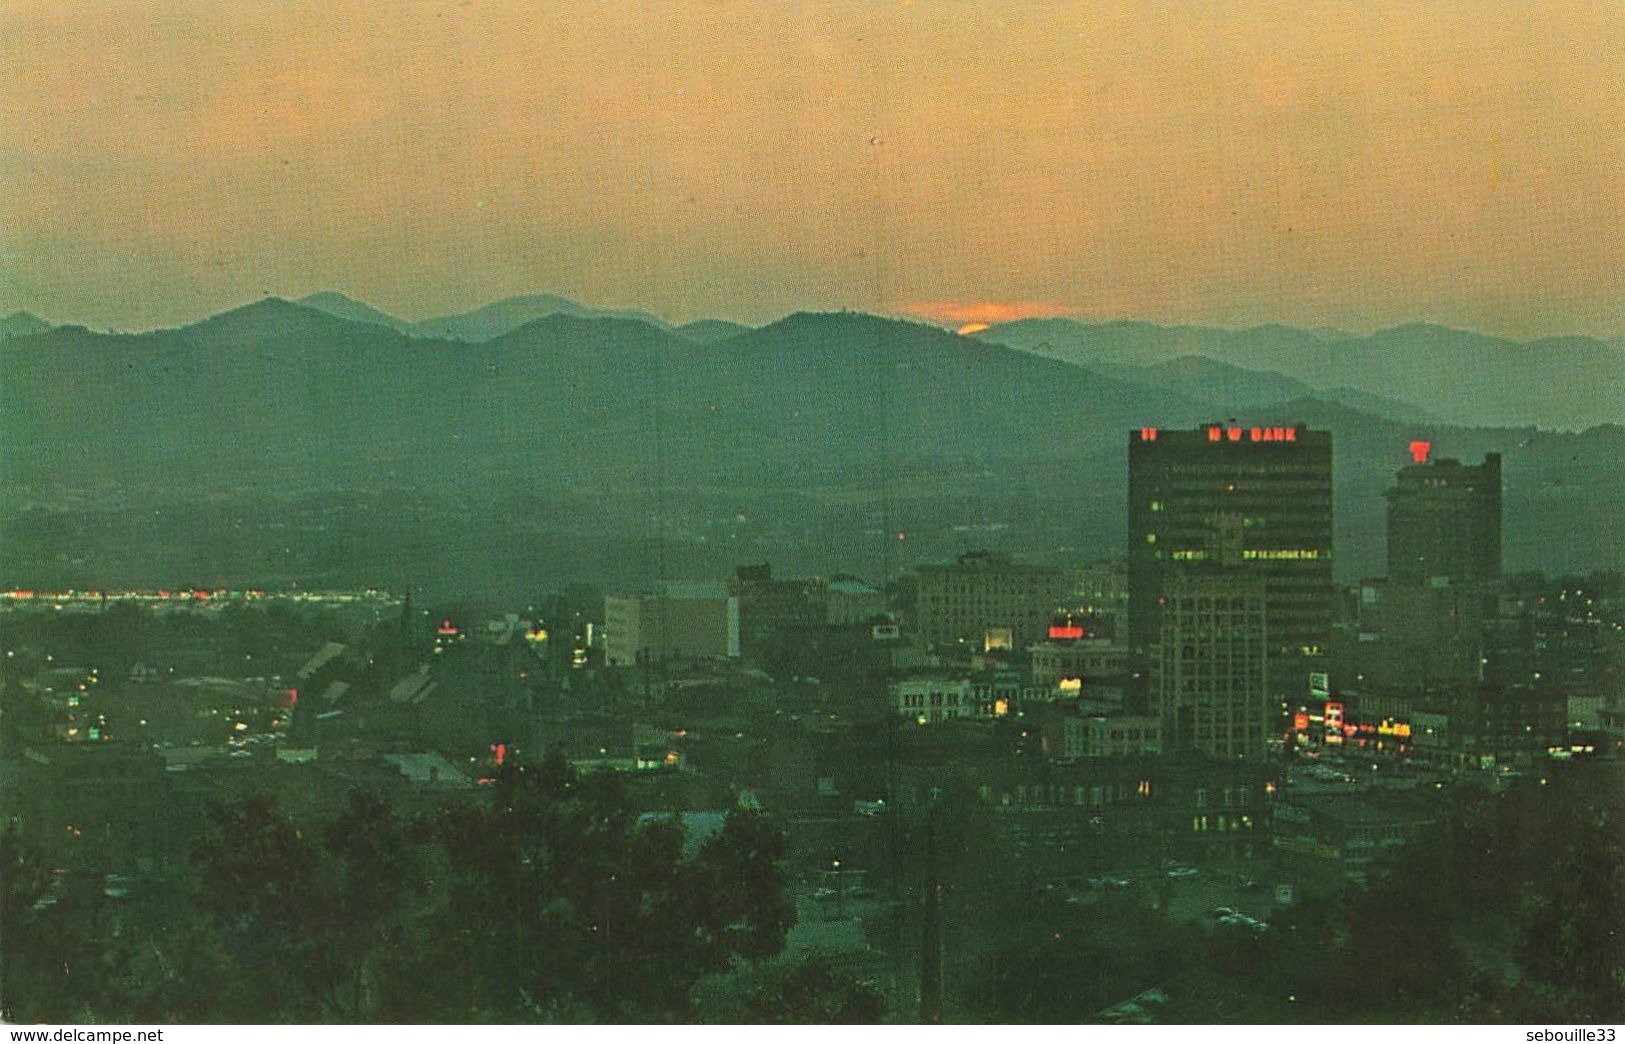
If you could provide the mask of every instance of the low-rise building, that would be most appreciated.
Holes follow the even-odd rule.
[[[831,627],[844,627],[867,624],[883,619],[887,614],[886,598],[882,592],[859,580],[848,578],[837,578],[828,582],[825,588],[825,624]]]
[[[1109,680],[1121,679],[1128,674],[1127,646],[1114,640],[1103,638],[1081,638],[1074,640],[1050,640],[1031,647],[1031,669],[1034,684],[1053,688],[1068,680],[1076,680],[1081,687],[1092,687]]]
[[[661,594],[626,597],[610,597],[605,600],[605,646],[607,663],[615,667],[680,658],[740,657],[740,605],[738,597],[730,595],[722,584],[693,584],[670,584]]]
[[[915,616],[919,635],[928,643],[964,642],[979,645],[1008,641],[1010,647],[1020,648],[1045,638],[1051,618],[1063,600],[1065,583],[1062,569],[1055,566],[1017,562],[1008,555],[983,550],[961,555],[955,563],[919,566]]]
[[[970,680],[966,678],[938,677],[915,677],[892,683],[891,689],[893,704],[899,714],[915,719],[922,724],[974,716],[975,701]]]
[[[1062,719],[1060,758],[1094,758],[1151,755],[1160,754],[1162,749],[1162,730],[1160,717],[1146,715],[1089,715],[1085,716],[1068,716]]]

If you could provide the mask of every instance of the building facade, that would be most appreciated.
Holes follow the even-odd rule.
[[[665,593],[657,595],[605,598],[605,654],[607,663],[618,667],[681,658],[740,657],[740,602],[720,585],[672,585]]]
[[[1158,659],[1153,670],[1154,707],[1162,723],[1164,748],[1175,751],[1194,751],[1221,758],[1264,756],[1279,723],[1279,706],[1269,687],[1269,653],[1273,643],[1268,639],[1266,586],[1264,578],[1230,573],[1201,576],[1188,574],[1171,575],[1164,584]]]
[[[1206,424],[1192,430],[1140,429],[1131,434],[1129,449],[1129,639],[1131,658],[1143,670],[1155,661],[1168,584],[1181,573],[1220,570],[1257,578],[1262,584],[1269,640],[1270,688],[1280,704],[1288,704],[1304,695],[1310,673],[1323,671],[1334,615],[1336,593],[1333,582],[1333,450],[1331,433],[1297,426],[1239,426],[1232,424]]]
[[[1108,715],[1070,716],[1062,719],[1060,750],[1055,754],[1063,759],[1120,757],[1154,755],[1162,753],[1162,721],[1153,715]]]
[[[987,551],[976,551],[961,555],[955,563],[919,566],[915,624],[922,639],[929,644],[961,642],[983,645],[991,632],[1001,632],[1001,638],[1020,648],[1046,638],[1050,621],[1065,596],[1063,571],[1056,566],[1018,563],[1008,555]]]
[[[1387,491],[1387,556],[1389,580],[1397,583],[1424,584],[1442,578],[1458,583],[1499,581],[1501,574],[1502,542],[1501,506],[1502,502],[1501,455],[1488,453],[1481,465],[1464,465],[1453,459],[1426,460],[1426,443],[1418,443],[1414,455],[1425,459],[1399,470],[1394,487]]]
[[[1026,682],[1020,673],[1012,670],[995,669],[980,671],[967,675],[933,674],[901,679],[890,685],[891,700],[897,713],[922,725],[961,718],[988,720],[1001,718],[1017,713],[1023,702],[1035,699],[1042,693]]]
[[[1034,685],[1053,687],[1068,679],[1077,679],[1081,688],[1089,688],[1110,681],[1119,681],[1128,674],[1128,658],[1126,645],[1110,639],[1082,638],[1075,640],[1053,640],[1037,644],[1031,648],[1031,670]]]

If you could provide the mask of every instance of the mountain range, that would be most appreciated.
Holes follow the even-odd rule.
[[[1335,331],[1309,331],[1274,324],[1241,330],[1128,322],[1086,322],[1063,318],[1021,320],[990,327],[976,337],[1094,368],[1160,366],[1186,356],[1199,356],[1234,367],[1277,374],[1313,387],[1319,396],[1392,413],[1396,405],[1455,424],[1525,426],[1579,430],[1599,424],[1625,422],[1625,343],[1582,337],[1553,337],[1522,343],[1430,324],[1406,324],[1362,337]]]
[[[1241,330],[1122,321],[1097,323],[1053,317],[998,324],[974,335],[980,340],[1070,362],[1121,382],[1231,406],[1257,406],[1304,396],[1342,404],[1396,421],[1474,426],[1534,426],[1558,430],[1581,430],[1599,424],[1625,422],[1625,341],[1557,336],[1524,343],[1428,324],[1406,324],[1363,337],[1330,327],[1303,329],[1275,324]],[[549,315],[633,320],[701,345],[717,344],[749,331],[751,326],[710,318],[675,326],[643,311],[593,308],[556,295],[538,294],[507,298],[458,314],[410,322],[331,290],[293,302],[341,319],[378,326],[418,339],[485,344]],[[0,319],[0,338],[41,333],[50,325],[24,311]]]
[[[1093,368],[989,340],[861,313],[798,313],[754,330],[710,323],[690,333],[634,318],[548,313],[481,342],[408,335],[389,323],[271,298],[177,329],[122,335],[65,326],[0,340],[0,411],[9,506],[0,518],[0,583],[45,583],[65,569],[103,577],[117,561],[218,576],[227,557],[312,583],[311,547],[333,581],[391,582],[429,560],[446,562],[447,584],[512,578],[492,561],[624,576],[627,582],[769,558],[788,568],[886,570],[963,551],[970,532],[1031,555],[1100,556],[1120,549],[1124,522],[1126,432],[1148,423],[1177,428],[1230,417],[1253,423],[1307,423],[1336,433],[1339,573],[1346,578],[1381,573],[1384,491],[1412,438],[1432,439],[1439,453],[1472,459],[1490,450],[1505,453],[1508,565],[1570,571],[1623,562],[1619,504],[1625,501],[1625,428],[1610,424],[1582,433],[1476,428],[1379,414],[1288,376],[1250,374],[1211,360],[1119,361]],[[317,499],[297,524],[277,513]]]
[[[542,294],[504,298],[468,312],[432,318],[415,323],[403,320],[337,292],[326,291],[298,299],[296,303],[343,319],[385,326],[413,337],[470,342],[484,342],[506,334],[534,320],[557,314],[577,317],[630,319],[663,329],[672,329],[663,320],[642,311],[592,308],[559,296]]]
[[[26,311],[17,311],[0,318],[0,339],[15,336],[25,336],[44,332],[50,329],[50,324]]]

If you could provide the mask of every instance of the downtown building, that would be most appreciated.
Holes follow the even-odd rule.
[[[1413,463],[1398,470],[1393,488],[1387,491],[1387,559],[1389,580],[1401,583],[1426,584],[1440,578],[1459,583],[1500,581],[1502,568],[1502,473],[1500,453],[1487,454],[1480,465],[1465,465],[1452,458],[1429,459],[1430,444],[1418,441],[1411,446]]]
[[[1152,704],[1164,716],[1165,750],[1195,749],[1221,756],[1261,755],[1281,722],[1284,708],[1300,701],[1308,691],[1311,673],[1322,673],[1334,615],[1331,433],[1298,426],[1239,426],[1233,424],[1206,424],[1191,430],[1144,428],[1131,433],[1129,451],[1128,574],[1129,660],[1149,683]]]
[[[630,666],[682,659],[739,658],[741,653],[740,600],[723,583],[693,582],[667,582],[658,594],[605,598],[605,659],[610,666]]]
[[[1051,621],[1066,596],[1066,577],[1058,566],[1019,562],[1006,554],[983,550],[964,553],[953,563],[918,566],[915,623],[920,638],[927,644],[964,643],[983,648],[1024,648],[1047,637]]]
[[[1411,444],[1412,463],[1400,468],[1388,492],[1388,577],[1362,582],[1357,610],[1357,638],[1338,659],[1336,703],[1349,720],[1344,731],[1391,723],[1419,754],[1467,765],[1524,764],[1566,747],[1566,682],[1576,677],[1556,667],[1552,637],[1529,607],[1504,596],[1502,580],[1502,480],[1500,455],[1488,453],[1481,464],[1471,465],[1449,458],[1430,459],[1430,443]]]
[[[1485,633],[1497,618],[1502,566],[1501,456],[1489,453],[1481,465],[1464,465],[1452,458],[1429,459],[1430,443],[1416,442],[1410,446],[1413,463],[1399,469],[1387,493],[1387,578],[1361,583],[1357,625],[1363,637],[1354,675],[1338,680],[1343,686],[1353,681],[1367,688],[1418,692],[1442,685],[1475,683],[1483,678]]]
[[[1162,737],[1170,750],[1197,751],[1214,757],[1239,758],[1264,754],[1271,738],[1279,733],[1280,703],[1271,694],[1268,675],[1270,662],[1264,578],[1212,567],[1169,575],[1163,587],[1161,634],[1151,672],[1154,714],[1162,721]]]

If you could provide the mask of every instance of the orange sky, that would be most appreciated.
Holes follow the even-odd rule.
[[[1093,3],[945,0],[741,4],[715,0],[594,4],[391,0],[5,0],[0,22],[0,311],[24,306],[54,320],[134,328],[177,323],[262,295],[337,289],[413,319],[517,292],[556,292],[598,305],[643,307],[677,321],[707,315],[762,321],[797,308],[931,309],[945,322],[1020,312],[1240,325],[1271,321],[1367,328],[1421,319],[1528,337],[1552,332],[1625,333],[1625,3],[1601,2],[1105,0]]]

